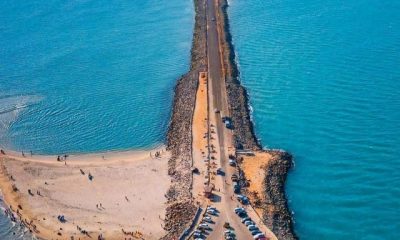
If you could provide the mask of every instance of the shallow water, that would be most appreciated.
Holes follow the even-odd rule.
[[[120,1],[89,0],[71,1],[53,1],[0,1],[0,146],[13,149],[43,154],[53,154],[146,148],[161,144],[164,140],[172,106],[173,88],[178,77],[188,70],[194,15],[193,5],[192,1],[174,0],[162,2],[152,0]],[[0,239],[15,239],[16,235],[11,234],[17,230],[11,227],[11,223],[0,214]]]
[[[400,226],[400,159],[400,28],[399,1],[383,1],[373,0],[359,1],[317,0],[295,1],[254,1],[232,0],[228,11],[231,19],[231,26],[243,83],[249,91],[257,135],[267,147],[282,148],[291,152],[295,158],[295,168],[290,172],[286,189],[290,201],[289,206],[294,212],[295,230],[301,239],[398,239]]]

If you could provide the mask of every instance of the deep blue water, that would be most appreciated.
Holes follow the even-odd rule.
[[[194,16],[193,1],[174,0],[164,1],[146,0],[124,1],[86,0],[18,1],[0,1],[0,147],[45,154],[58,154],[66,152],[97,152],[95,151],[147,148],[160,144],[164,141],[171,110],[174,85],[178,77],[188,71]],[[11,235],[16,229],[0,213],[0,239],[15,239],[17,235]]]
[[[238,56],[242,81],[249,91],[256,131],[265,147],[282,148],[291,152],[295,158],[295,166],[289,175],[286,189],[290,200],[290,207],[294,212],[295,230],[301,239],[315,240],[346,239],[400,239],[400,1],[394,0],[346,0],[322,0],[288,1],[276,0],[260,1],[231,0],[229,11],[234,42]]]

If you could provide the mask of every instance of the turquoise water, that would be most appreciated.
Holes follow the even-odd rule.
[[[66,152],[91,152],[138,148],[146,148],[161,144],[164,140],[170,116],[174,86],[177,78],[188,70],[194,16],[193,3],[189,1],[178,0],[160,1],[149,0],[119,1],[90,0],[80,1],[0,1],[0,146],[20,150],[44,154],[58,154]],[[0,239],[15,239],[18,234],[14,236],[11,232],[16,231],[0,213]]]
[[[328,0],[283,1],[279,0],[265,1],[231,0],[229,11],[234,42],[238,56],[242,81],[249,91],[257,135],[265,146],[285,149],[293,153],[296,165],[289,175],[286,189],[290,200],[290,207],[294,212],[295,230],[301,239],[319,240],[340,239],[400,239],[400,51],[400,2],[395,0],[382,1],[378,0],[350,1]]]
[[[189,61],[194,14],[192,1],[172,0],[161,4],[157,1],[93,1],[59,1],[0,1],[0,145],[19,150],[32,151],[36,153],[56,154],[66,152],[88,152],[135,148],[146,148],[163,142],[170,115],[174,85],[178,77],[186,72],[189,66]]]

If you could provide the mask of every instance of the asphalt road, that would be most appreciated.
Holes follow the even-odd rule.
[[[247,239],[253,239],[251,234],[247,229],[245,225],[241,223],[240,219],[234,212],[234,208],[240,205],[234,196],[232,182],[229,177],[235,172],[235,168],[228,165],[228,148],[232,147],[232,135],[231,131],[227,129],[221,119],[222,116],[229,116],[229,110],[227,100],[225,83],[223,76],[221,61],[221,54],[219,50],[219,44],[216,13],[215,4],[215,0],[207,0],[207,23],[208,27],[207,36],[208,66],[210,102],[210,115],[213,114],[212,118],[215,125],[218,142],[217,150],[220,167],[227,173],[224,177],[219,176],[215,184],[215,188],[220,190],[218,201],[214,205],[219,211],[219,217],[216,218],[213,230],[208,237],[208,239],[224,239],[224,232],[226,229],[222,227],[226,221],[233,227],[238,240]],[[220,113],[215,113],[214,109],[220,110]]]

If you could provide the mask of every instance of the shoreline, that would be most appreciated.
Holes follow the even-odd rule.
[[[100,236],[110,239],[119,239],[125,237],[142,236],[148,239],[158,239],[164,235],[163,220],[160,216],[164,215],[165,207],[165,196],[169,183],[169,178],[167,174],[167,163],[170,154],[164,148],[160,147],[151,151],[131,151],[97,154],[69,155],[66,160],[58,161],[56,156],[48,156],[41,159],[39,155],[31,157],[16,156],[11,152],[6,155],[0,155],[0,183],[4,206],[8,209],[8,216],[10,220],[18,224],[23,223],[22,230],[27,229],[34,235],[40,239],[83,239],[88,239]],[[67,223],[57,222],[56,214],[66,215]],[[103,204],[101,209],[95,207],[99,202]],[[135,181],[136,188],[131,187]],[[161,153],[156,156],[154,152]],[[128,233],[123,234],[122,229]]]
[[[293,164],[293,158],[291,154],[281,150],[263,149],[261,142],[257,138],[255,133],[254,124],[251,118],[251,112],[249,102],[249,95],[245,87],[241,85],[240,78],[240,73],[237,66],[232,37],[230,31],[229,17],[227,10],[229,6],[227,0],[219,0],[218,11],[218,16],[223,26],[219,26],[223,29],[221,39],[222,48],[224,59],[224,67],[226,70],[226,76],[225,80],[227,85],[228,101],[231,111],[232,117],[235,127],[234,134],[236,149],[248,149],[270,153],[274,156],[271,162],[265,166],[264,190],[265,204],[272,206],[271,211],[264,211],[263,217],[263,221],[276,235],[280,239],[297,239],[293,225],[293,217],[290,212],[284,186],[286,181],[287,175]]]

